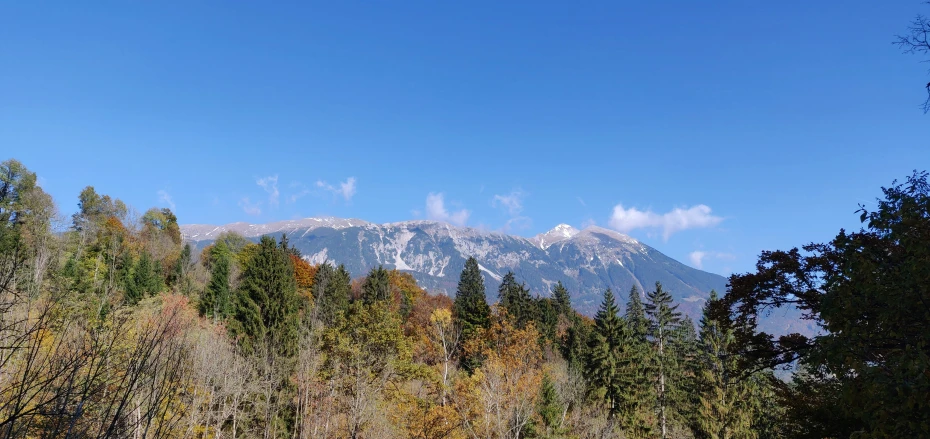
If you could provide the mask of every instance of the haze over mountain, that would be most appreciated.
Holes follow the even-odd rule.
[[[561,281],[571,293],[574,306],[583,313],[593,316],[606,288],[612,288],[623,301],[634,284],[641,292],[652,290],[657,280],[670,291],[683,312],[696,319],[711,290],[725,293],[727,281],[724,277],[687,266],[624,234],[597,226],[590,226],[580,230],[566,224],[559,224],[550,231],[528,238],[467,227],[458,227],[442,222],[421,220],[379,224],[357,219],[321,217],[260,224],[234,223],[221,226],[193,224],[181,226],[183,238],[203,248],[223,232],[232,231],[253,239],[266,235],[279,236],[286,233],[291,244],[301,251],[305,259],[315,264],[327,261],[344,264],[355,277],[364,275],[371,268],[379,265],[410,272],[426,290],[453,295],[466,259],[472,256],[476,258],[484,275],[489,303],[497,300],[497,287],[503,275],[511,271],[536,294],[547,296],[556,282]],[[778,333],[797,322],[793,319],[776,318],[769,322]]]

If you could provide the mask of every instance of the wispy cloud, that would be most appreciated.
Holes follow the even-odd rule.
[[[676,208],[669,212],[662,214],[655,213],[650,210],[642,211],[635,208],[625,209],[621,204],[614,207],[612,215],[608,223],[610,227],[621,232],[625,233],[638,229],[662,229],[664,239],[667,241],[672,234],[688,229],[713,227],[723,221],[722,217],[712,215],[710,207],[702,204],[687,208]]]
[[[519,189],[515,189],[506,195],[501,195],[497,194],[492,198],[491,203],[493,207],[497,207],[505,209],[510,216],[518,216],[523,210],[523,204],[524,192]]]
[[[176,206],[170,194],[165,190],[158,190],[157,194],[161,203],[165,203],[172,211],[176,211]]]
[[[288,186],[293,190],[297,190],[287,198],[287,203],[294,203],[301,198],[311,193],[311,191],[303,184],[299,182],[295,181]]]
[[[444,201],[444,193],[428,193],[426,200],[426,205],[425,209],[426,217],[431,220],[442,221],[451,223],[455,225],[462,226],[466,224],[471,212],[466,209],[450,212],[446,209]]]
[[[279,205],[279,197],[280,195],[277,184],[278,184],[278,175],[268,176],[269,177],[260,178],[255,182],[259,186],[269,194],[269,205],[275,207]]]
[[[347,203],[356,193],[356,177],[349,177],[346,181],[338,184],[338,187],[331,185],[325,181],[321,180],[317,180],[316,186],[332,193],[337,196],[341,196]]]
[[[253,215],[261,215],[261,202],[256,203],[252,203],[248,197],[245,197],[240,200],[238,204],[243,210],[246,214]]]
[[[689,259],[692,266],[699,269],[703,269],[703,264],[706,258],[711,258],[729,260],[735,259],[735,256],[729,253],[697,250],[689,253]]]
[[[580,197],[576,197],[577,201],[584,207],[587,207],[587,205],[585,201]]]

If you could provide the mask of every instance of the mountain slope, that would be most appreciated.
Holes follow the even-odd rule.
[[[535,293],[546,296],[557,281],[561,281],[572,293],[573,303],[583,313],[594,314],[605,288],[611,287],[623,299],[634,284],[642,291],[652,289],[657,280],[674,295],[682,310],[696,319],[710,290],[725,291],[726,278],[691,268],[630,237],[611,230],[593,226],[581,230],[562,224],[550,231],[530,239],[431,221],[411,221],[379,225],[356,219],[310,218],[259,225],[236,223],[223,226],[201,225],[185,225],[181,227],[184,238],[203,247],[224,231],[233,231],[254,239],[264,234],[276,236],[287,233],[290,242],[313,264],[328,260],[344,264],[354,276],[360,276],[378,264],[410,272],[428,290],[453,295],[465,261],[470,255],[477,258],[485,277],[490,302],[496,301],[498,282],[507,271],[512,271]]]

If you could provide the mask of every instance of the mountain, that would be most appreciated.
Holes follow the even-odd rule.
[[[361,220],[326,217],[284,221],[266,224],[233,223],[224,226],[204,225],[182,225],[183,238],[203,248],[223,232],[234,231],[254,240],[265,234],[276,236],[286,233],[290,242],[310,263],[320,263],[327,260],[344,264],[355,277],[360,276],[379,264],[411,273],[423,287],[430,291],[454,295],[460,273],[469,255],[476,258],[485,277],[489,302],[496,302],[498,282],[510,270],[536,294],[547,297],[556,281],[561,281],[571,293],[574,306],[582,313],[594,315],[606,287],[612,288],[619,298],[625,299],[634,284],[641,292],[653,289],[656,281],[660,281],[680,305],[679,309],[697,321],[702,307],[711,290],[725,293],[727,281],[724,277],[689,267],[626,235],[605,228],[590,226],[581,231],[564,223],[533,238],[527,238],[433,221],[411,221],[377,224]],[[776,327],[791,325],[792,317],[786,324],[777,318]]]

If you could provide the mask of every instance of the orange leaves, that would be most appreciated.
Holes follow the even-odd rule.
[[[297,286],[298,294],[307,300],[312,300],[312,289],[318,266],[315,266],[295,255],[291,254],[289,255],[294,267],[294,274]]]

